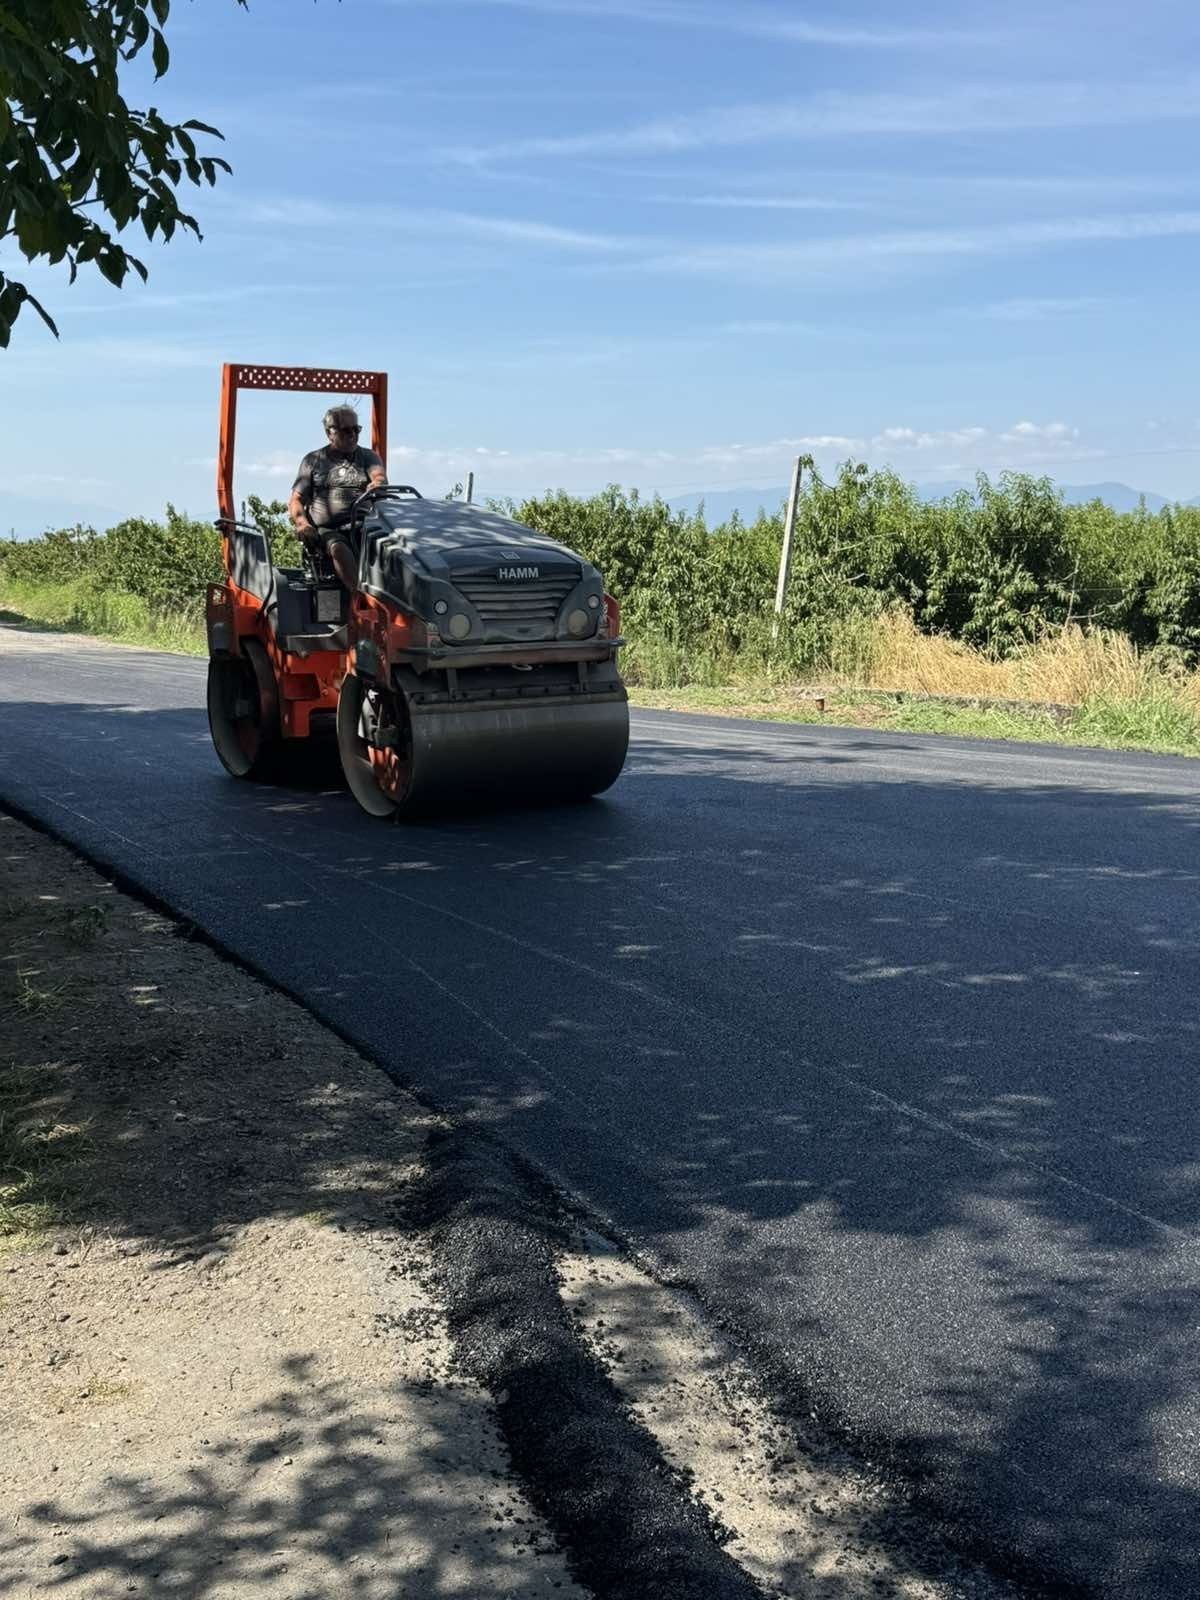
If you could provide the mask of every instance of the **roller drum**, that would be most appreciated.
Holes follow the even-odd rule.
[[[406,803],[425,810],[433,803],[499,795],[510,800],[580,798],[602,792],[615,782],[625,761],[629,734],[628,704],[623,690],[610,693],[551,700],[536,704],[504,702],[451,707],[410,705],[411,775]]]
[[[497,799],[524,803],[583,798],[606,790],[620,774],[627,752],[629,729],[627,697],[618,680],[614,687],[581,695],[496,700],[423,703],[395,690],[382,691],[351,674],[342,683],[337,714],[338,747],[344,773],[357,802],[374,816],[417,815],[460,804]]]

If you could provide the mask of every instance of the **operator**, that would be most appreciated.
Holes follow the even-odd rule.
[[[329,408],[323,419],[328,445],[303,456],[289,500],[289,514],[299,537],[309,550],[324,548],[340,581],[351,593],[357,589],[357,563],[344,518],[356,499],[367,488],[386,483],[386,474],[381,457],[357,443],[361,430],[354,407],[345,405]]]

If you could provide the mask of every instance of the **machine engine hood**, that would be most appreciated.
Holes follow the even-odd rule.
[[[543,573],[562,572],[573,565],[578,571],[588,566],[575,552],[530,528],[494,512],[464,503],[421,499],[379,503],[368,524],[387,533],[389,546],[432,572],[448,576],[451,572],[538,568]]]

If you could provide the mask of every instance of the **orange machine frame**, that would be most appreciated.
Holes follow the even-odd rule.
[[[387,374],[382,372],[225,363],[222,370],[217,477],[217,492],[226,583],[208,586],[207,611],[211,639],[214,624],[229,630],[229,650],[240,653],[242,639],[259,639],[273,668],[280,731],[285,739],[307,737],[313,710],[334,710],[346,662],[345,654],[322,652],[302,660],[284,653],[264,631],[262,600],[241,590],[232,582],[229,545],[230,526],[236,522],[233,483],[237,398],[240,389],[252,389],[348,395],[370,395],[372,402],[371,446],[386,465],[387,427]]]
[[[217,477],[217,501],[222,522],[236,522],[233,483],[237,398],[239,390],[248,389],[335,394],[370,395],[372,401],[371,446],[386,466],[387,436],[387,373],[369,371],[224,363],[222,370]]]

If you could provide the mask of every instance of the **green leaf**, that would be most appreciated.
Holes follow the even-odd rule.
[[[127,264],[124,252],[113,246],[98,255],[97,264],[102,275],[113,285],[119,287],[126,276]]]
[[[160,78],[167,72],[170,60],[169,51],[163,33],[156,27],[153,31],[152,58],[155,70],[155,78]]]
[[[10,236],[29,258],[66,265],[72,279],[90,262],[113,284],[122,283],[131,270],[144,277],[147,269],[115,244],[115,235],[138,223],[148,237],[170,239],[178,228],[200,235],[196,221],[180,209],[176,190],[185,182],[211,184],[229,164],[202,153],[201,140],[220,140],[220,130],[196,118],[176,124],[152,107],[145,111],[127,103],[122,77],[126,62],[148,46],[159,79],[172,65],[164,29],[170,15],[170,0],[0,0],[0,237]],[[4,300],[5,338],[27,301],[13,292]]]
[[[59,337],[59,332],[56,324],[39,300],[27,291],[25,297],[25,302],[32,307],[56,339]]]
[[[133,16],[130,27],[131,45],[125,53],[128,60],[134,57],[146,44],[150,31],[150,24],[144,11],[139,8]]]

